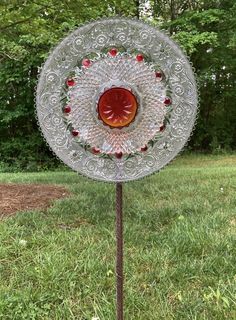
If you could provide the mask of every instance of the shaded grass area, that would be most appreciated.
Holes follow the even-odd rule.
[[[158,174],[136,182],[124,184],[125,244],[125,318],[130,320],[189,319],[236,319],[236,155],[229,156],[188,156],[180,157],[172,164]],[[46,212],[37,211],[21,213],[0,223],[0,319],[38,319],[42,320],[67,319],[91,320],[94,316],[106,320],[115,320],[115,307],[114,303],[115,291],[114,257],[115,253],[114,214],[115,186],[88,180],[71,172],[45,172],[47,173],[0,174],[0,182],[52,183],[66,185],[73,194],[71,198],[56,201],[54,206]]]

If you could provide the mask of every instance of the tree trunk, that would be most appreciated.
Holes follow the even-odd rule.
[[[170,3],[170,18],[172,23],[174,21],[176,17],[175,12],[175,6],[174,1],[176,0],[171,0]],[[172,35],[174,31],[174,28],[171,24],[170,26],[170,35]]]
[[[135,7],[136,5],[135,15],[139,20],[140,16],[140,0],[135,0]]]

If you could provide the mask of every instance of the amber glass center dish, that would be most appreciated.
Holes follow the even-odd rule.
[[[138,104],[135,96],[130,90],[123,88],[118,87],[114,87],[109,89],[102,94],[98,102],[98,111],[99,117],[104,123],[112,128],[122,128],[127,126],[133,121],[135,117],[137,112]]]

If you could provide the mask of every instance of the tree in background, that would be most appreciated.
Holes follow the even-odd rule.
[[[205,1],[185,0],[152,0],[148,1],[140,0],[106,0],[99,2],[95,0],[64,0],[60,1],[52,0],[2,0],[0,4],[0,135],[0,153],[1,161],[34,171],[45,163],[47,167],[56,163],[40,135],[36,122],[34,112],[34,93],[37,80],[38,68],[48,55],[48,51],[52,48],[69,32],[82,23],[91,19],[106,16],[123,15],[146,19],[152,23],[168,30],[172,37],[180,42],[190,56],[199,78],[201,98],[201,107],[198,125],[190,145],[192,149],[204,150],[231,149],[236,149],[236,128],[235,87],[236,61],[235,57],[236,47],[236,4],[234,0],[209,0]]]
[[[168,29],[173,38],[177,40],[185,49],[191,60],[196,70],[198,77],[200,93],[200,113],[197,127],[190,145],[193,149],[214,151],[219,149],[232,150],[236,148],[236,110],[235,106],[236,90],[236,12],[236,2],[233,0],[211,0],[199,1],[191,0],[181,1],[177,0],[163,1],[155,1],[153,3],[154,18],[161,17],[163,26]]]

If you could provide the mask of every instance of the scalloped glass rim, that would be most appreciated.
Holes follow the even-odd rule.
[[[143,22],[126,18],[109,18],[91,22],[78,28],[63,40],[50,55],[42,69],[37,88],[36,108],[39,124],[44,137],[52,150],[58,158],[74,170],[90,178],[108,182],[129,181],[142,178],[158,171],[171,161],[180,151],[188,140],[195,123],[198,107],[197,88],[192,68],[187,58],[179,47],[172,40],[159,30]],[[61,91],[67,78],[78,62],[84,58],[90,52],[101,52],[107,47],[114,48],[125,47],[127,51],[136,51],[144,54],[155,65],[159,65],[170,85],[173,111],[166,129],[162,137],[151,147],[146,151],[130,158],[121,158],[107,159],[87,151],[76,142],[73,136],[69,133],[63,120],[63,115],[60,97]]]

